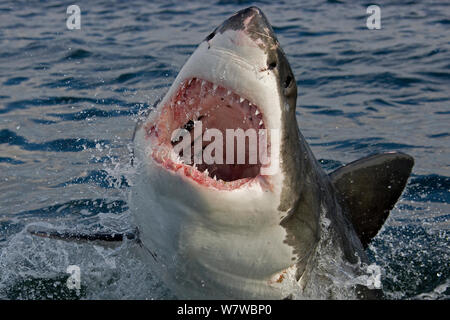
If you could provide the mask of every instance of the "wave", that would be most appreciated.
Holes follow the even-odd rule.
[[[30,151],[40,151],[63,152],[78,152],[83,150],[96,148],[99,146],[103,147],[110,144],[108,140],[102,140],[94,141],[82,138],[77,138],[59,139],[45,142],[41,143],[32,143],[22,136],[18,135],[14,132],[7,129],[2,129],[4,130],[0,130],[0,144],[6,144],[16,146],[20,146],[22,149]]]

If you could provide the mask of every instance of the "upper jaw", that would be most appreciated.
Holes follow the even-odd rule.
[[[265,123],[266,128],[280,128],[281,110],[279,81],[273,72],[267,69],[267,54],[258,47],[250,46],[246,46],[242,47],[238,46],[231,41],[234,37],[228,34],[236,31],[231,31],[214,37],[214,43],[208,44],[206,41],[202,42],[183,67],[163,101],[170,98],[183,83],[193,78],[198,78],[228,89],[259,107],[261,112],[265,114],[267,119]]]
[[[165,99],[169,99],[186,80],[196,78],[204,80],[232,91],[241,97],[257,105],[266,116],[267,120],[265,124],[266,128],[281,128],[281,109],[285,108],[282,96],[283,91],[279,77],[278,70],[285,60],[284,55],[280,49],[279,44],[270,25],[262,11],[256,7],[250,7],[238,12],[225,21],[208,36],[198,47],[180,71]]]

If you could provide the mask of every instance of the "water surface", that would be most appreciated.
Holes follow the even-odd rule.
[[[280,1],[219,1],[208,3],[201,1],[176,2],[162,1],[76,1],[81,9],[81,30],[67,30],[66,25],[66,5],[53,1],[1,1],[0,10],[0,298],[16,299],[99,298],[169,298],[173,297],[132,253],[133,245],[129,243],[111,249],[30,237],[25,231],[27,224],[38,223],[59,227],[93,230],[122,230],[132,226],[127,200],[133,170],[129,165],[130,141],[138,114],[150,107],[168,88],[179,70],[201,40],[233,12],[251,5],[258,5],[269,18],[291,64],[298,86],[297,118],[302,132],[327,171],[372,153],[398,150],[414,156],[416,163],[407,188],[384,227],[368,250],[371,261],[383,268],[383,289],[393,299],[420,298],[447,299],[449,295],[450,137],[449,129],[450,39],[450,3],[443,1],[379,1],[382,17],[382,30],[368,30],[366,25],[368,1]],[[82,289],[78,294],[65,288],[66,268],[72,264],[79,265],[83,274]]]

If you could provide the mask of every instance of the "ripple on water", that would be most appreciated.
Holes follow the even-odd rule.
[[[0,12],[8,17],[0,20],[0,67],[2,74],[0,93],[0,243],[0,298],[48,299],[111,298],[171,298],[170,294],[131,253],[135,247],[129,243],[110,251],[91,246],[30,237],[24,230],[29,223],[45,222],[57,227],[118,230],[132,224],[127,205],[129,186],[132,182],[124,164],[129,164],[130,141],[136,118],[166,92],[187,58],[219,22],[242,7],[253,5],[253,1],[182,2],[134,1],[132,5],[125,1],[92,2],[82,5],[82,29],[77,31],[65,29],[65,3],[47,2],[23,7],[17,0],[0,1]],[[257,2],[268,17],[289,60],[297,81],[299,97],[296,113],[300,127],[327,173],[364,155],[395,150],[407,152],[416,158],[414,172],[400,201],[391,214],[386,225],[369,249],[372,261],[383,267],[385,274],[383,284],[390,298],[449,299],[448,235],[450,204],[448,122],[450,60],[449,5],[434,1],[382,1],[382,30],[366,30],[366,4],[355,5],[345,1],[288,0],[283,2],[263,1]],[[66,266],[76,263],[83,268],[86,279],[79,295],[67,291],[64,282],[67,278]]]

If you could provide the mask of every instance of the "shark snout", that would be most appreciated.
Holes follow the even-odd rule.
[[[266,50],[274,47],[278,42],[271,26],[265,15],[259,8],[253,6],[237,12],[223,23],[211,34],[207,38],[208,41],[217,34],[222,34],[226,33],[230,35],[240,34],[244,34],[261,48]]]

